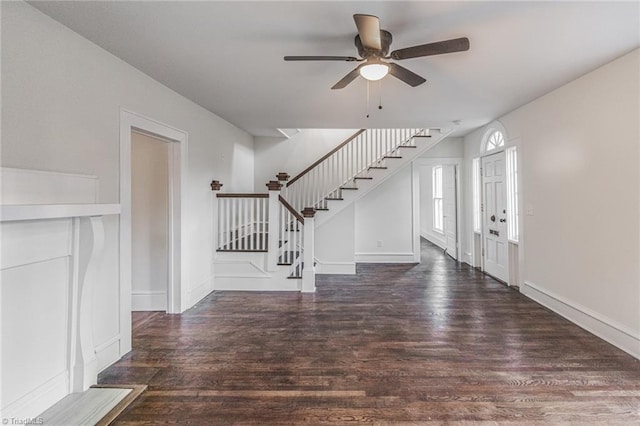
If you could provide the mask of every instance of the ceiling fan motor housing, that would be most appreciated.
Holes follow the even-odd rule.
[[[362,58],[367,59],[371,57],[386,57],[389,51],[390,46],[392,42],[392,37],[391,33],[385,30],[380,30],[381,50],[372,49],[368,49],[363,46],[359,35],[356,35],[355,40],[355,44],[357,48],[359,54]]]

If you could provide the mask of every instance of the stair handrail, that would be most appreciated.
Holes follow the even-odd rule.
[[[267,198],[269,197],[268,193],[217,193],[216,196],[218,198]]]
[[[292,207],[287,200],[281,195],[279,195],[279,200],[284,207],[296,218],[299,223],[304,224],[304,219],[302,215]]]
[[[361,129],[353,135],[316,161],[295,177],[286,183],[285,194],[295,209],[301,210],[308,205],[321,210],[327,209],[325,198],[341,197],[340,192],[343,186],[347,185],[363,172],[367,172],[370,168],[383,168],[380,163],[394,154],[399,147],[411,145],[414,138],[424,136],[427,128],[408,128],[404,129]],[[338,173],[332,173],[332,169],[337,169]]]
[[[293,178],[287,182],[286,187],[288,187],[305,175],[310,171],[337,152],[343,147],[366,131],[368,129],[360,129],[355,133],[326,154],[318,160],[312,164],[303,171]]]

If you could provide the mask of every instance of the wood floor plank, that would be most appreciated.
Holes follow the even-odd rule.
[[[467,423],[480,424],[637,424],[640,420],[640,362],[500,283],[467,266],[456,263],[434,246],[423,240],[421,264],[358,265],[356,275],[318,276],[316,294],[282,293],[214,292],[184,314],[134,313],[132,352],[100,374],[100,383],[135,383],[148,385],[148,389],[116,419],[115,424],[326,424],[362,422],[381,424]]]

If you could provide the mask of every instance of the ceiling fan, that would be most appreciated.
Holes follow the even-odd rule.
[[[390,45],[392,41],[392,36],[390,32],[380,29],[379,18],[373,15],[355,14],[354,19],[358,32],[355,38],[355,44],[361,58],[349,56],[285,56],[284,61],[334,61],[363,62],[332,87],[332,89],[341,89],[345,87],[360,75],[369,80],[378,80],[389,74],[414,87],[418,86],[426,81],[423,77],[395,63],[386,61],[390,59],[400,60],[469,50],[469,40],[465,37],[431,43],[395,50],[388,55]]]

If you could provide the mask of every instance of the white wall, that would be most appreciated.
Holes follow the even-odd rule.
[[[215,178],[223,182],[225,191],[253,191],[253,137],[179,95],[23,2],[2,2],[2,166],[98,175],[100,185],[99,202],[116,204],[119,200],[119,113],[123,108],[188,132],[188,152],[183,212],[183,219],[190,225],[182,235],[183,250],[188,258],[186,287],[193,303],[211,288],[213,255],[210,181]],[[101,369],[121,356],[120,337],[118,292],[118,220],[105,217],[106,242],[103,261],[100,267],[101,281],[96,288],[94,339]]]
[[[167,309],[168,270],[168,228],[169,168],[169,143],[133,132],[131,147],[132,223],[132,310],[150,311]]]
[[[317,261],[316,272],[323,274],[355,274],[355,204],[352,204],[338,213],[326,223],[316,228],[314,253]]]
[[[464,155],[464,139],[457,137],[448,137],[443,140],[420,156],[420,158],[462,158]]]
[[[356,262],[419,262],[419,246],[416,247],[416,236],[419,231],[413,227],[417,225],[418,221],[414,219],[414,201],[418,203],[417,190],[414,198],[414,183],[412,175],[412,165],[409,164],[362,198],[356,202],[355,221],[355,242]]]
[[[294,177],[327,153],[358,131],[360,129],[304,129],[290,138],[255,137],[255,187],[257,191],[266,191],[265,185],[268,181],[273,180],[278,172],[287,172],[290,176]]]
[[[640,50],[636,50],[500,118],[507,132],[508,144],[519,146],[521,185],[525,212],[520,246],[524,253],[524,264],[521,272],[522,292],[640,358],[640,156],[639,152],[640,142]],[[471,168],[471,159],[479,155],[480,144],[484,128],[465,136],[465,159],[468,172]],[[465,184],[467,205],[471,206],[470,177],[467,173]],[[465,232],[465,251],[470,251],[470,232]],[[470,214],[466,218],[467,229],[472,229]]]

